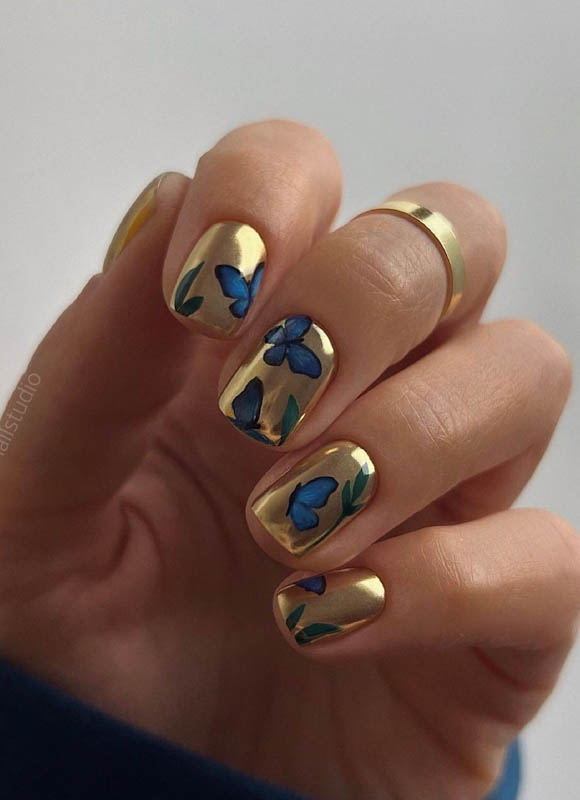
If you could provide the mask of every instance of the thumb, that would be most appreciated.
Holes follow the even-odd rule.
[[[181,385],[192,340],[167,313],[160,288],[160,277],[167,245],[188,184],[186,177],[169,173],[157,180],[150,202],[149,216],[143,214],[141,196],[133,207],[141,209],[141,228],[129,230],[124,249],[108,272],[92,278],[75,302],[65,310],[33,355],[28,368],[10,398],[0,423],[0,513],[5,524],[15,514],[43,513],[98,502],[112,493],[142,455],[145,431],[165,403]]]

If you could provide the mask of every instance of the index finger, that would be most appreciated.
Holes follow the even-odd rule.
[[[341,177],[338,159],[328,140],[316,130],[292,122],[270,121],[238,128],[226,136],[200,160],[177,222],[165,263],[163,281],[165,298],[174,316],[187,327],[213,337],[221,338],[236,335],[253,306],[262,308],[281,274],[300,258],[328,228],[337,210],[341,193]]]

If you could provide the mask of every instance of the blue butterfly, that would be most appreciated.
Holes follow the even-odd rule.
[[[235,318],[243,318],[245,317],[259,290],[265,265],[262,261],[256,268],[250,281],[245,279],[238,268],[228,265],[223,264],[215,267],[215,274],[220,284],[223,293],[226,297],[235,298],[234,302],[228,307]]]
[[[319,516],[311,509],[323,507],[328,502],[329,496],[338,488],[338,482],[334,477],[322,476],[309,481],[305,484],[298,483],[290,496],[286,516],[290,516],[293,523],[299,531],[309,530],[317,526],[319,522]]]
[[[284,325],[279,325],[269,331],[264,338],[265,342],[274,345],[264,352],[263,359],[269,366],[280,366],[286,357],[291,372],[306,375],[311,378],[316,378],[320,377],[322,370],[320,361],[313,351],[303,344],[303,338],[310,328],[312,321],[308,316],[296,315],[286,319]]]
[[[265,444],[272,445],[273,443],[264,435],[259,432],[260,426],[259,420],[263,399],[263,382],[255,376],[246,386],[241,393],[236,396],[232,402],[232,408],[235,418],[230,420],[236,427],[247,435],[256,440]]]
[[[326,579],[324,575],[315,575],[295,582],[295,585],[300,587],[307,591],[313,592],[320,596],[326,591]]]

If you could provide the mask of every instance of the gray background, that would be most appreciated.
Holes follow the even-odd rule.
[[[580,356],[578,312],[580,229],[578,213],[579,90],[578,11],[576,2],[415,0],[411,3],[365,0],[356,2],[247,0],[243,2],[38,2],[1,0],[0,58],[2,217],[0,314],[1,360],[0,391],[4,399],[41,334],[100,264],[110,235],[137,191],[154,175],[170,168],[191,173],[198,156],[224,131],[243,122],[270,116],[291,117],[319,127],[333,140],[344,163],[345,197],[341,219],[383,198],[391,190],[424,180],[447,179],[462,182],[489,197],[503,210],[511,235],[508,265],[489,308],[488,317],[531,316],[559,338],[577,361]],[[580,652],[577,648],[553,697],[525,734],[527,774],[523,800],[576,799],[580,782]],[[575,393],[546,458],[521,499],[522,504],[549,507],[580,525],[577,461],[580,403]]]

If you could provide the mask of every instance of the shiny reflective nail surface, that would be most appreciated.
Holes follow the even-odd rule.
[[[221,395],[219,402],[220,409],[233,425],[251,438],[268,445],[281,445],[289,438],[323,393],[334,372],[335,366],[335,354],[331,341],[322,328],[305,315],[291,315],[275,325],[264,334],[253,351],[233,375]]]
[[[162,181],[169,173],[163,173],[152,180],[145,188],[134,202],[122,220],[111,242],[103,263],[103,272],[107,272],[115,260],[152,215],[155,204],[157,191]]]
[[[252,510],[261,523],[277,542],[293,555],[302,556],[345,525],[365,507],[371,499],[376,489],[376,474],[374,465],[368,453],[361,447],[351,442],[338,441],[318,450],[296,465],[254,501]]]
[[[288,629],[298,645],[306,645],[324,638],[347,634],[376,618],[383,610],[385,603],[385,589],[380,579],[370,570],[363,568],[348,568],[306,578],[280,589],[276,596],[278,607]]]
[[[176,313],[224,334],[232,334],[238,329],[247,315],[260,287],[266,263],[266,251],[264,242],[255,229],[244,223],[231,221],[217,222],[207,229],[195,245],[185,262],[177,280],[170,302],[171,307]]]

